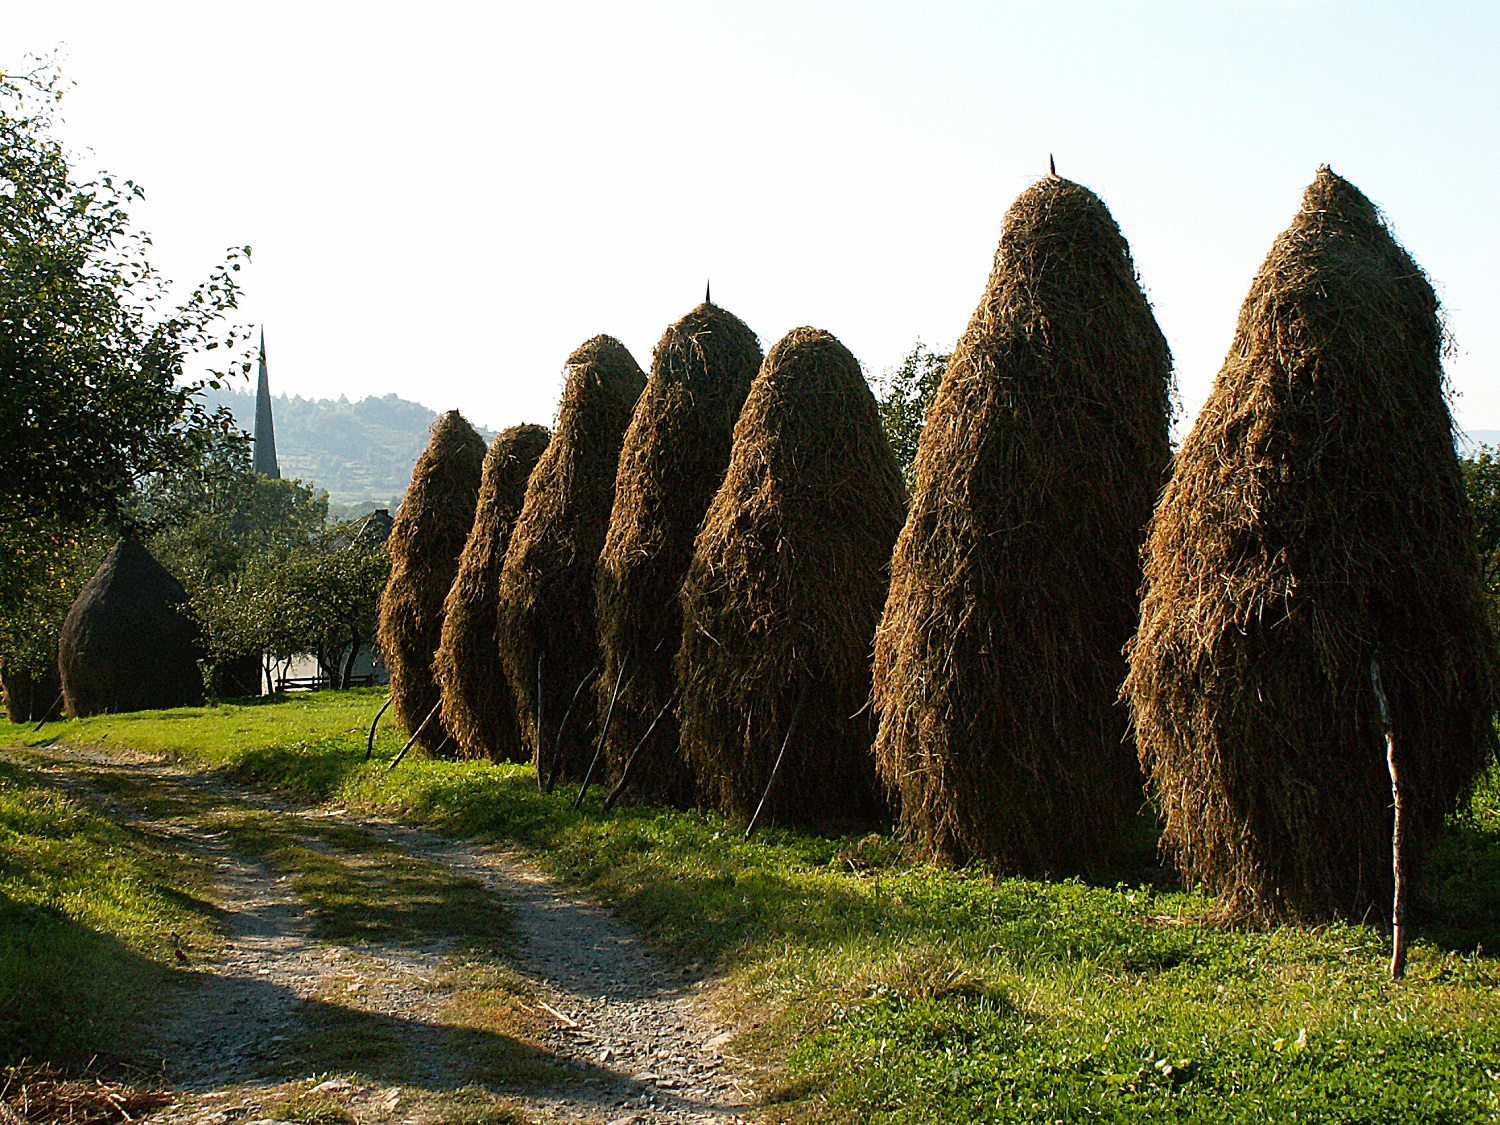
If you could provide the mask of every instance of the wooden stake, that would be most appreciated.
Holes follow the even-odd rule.
[[[744,833],[744,839],[748,840],[758,823],[770,795],[791,738],[799,720],[807,692],[804,685],[790,723],[761,799]]]
[[[49,718],[64,701],[64,695],[61,691],[56,700],[48,710],[44,712],[42,718],[33,729],[33,733],[39,732],[49,719]]]
[[[1392,925],[1393,946],[1390,972],[1393,982],[1403,979],[1406,963],[1406,911],[1407,885],[1404,854],[1405,816],[1402,785],[1398,769],[1392,719],[1382,680],[1377,650],[1371,661],[1370,675],[1385,739],[1387,765],[1390,778],[1394,805],[1392,839],[1393,892]]]
[[[390,706],[393,700],[392,693],[378,711],[371,724],[367,741],[367,752],[364,760],[368,762],[373,754],[373,743],[378,723],[385,712]]]
[[[387,767],[387,772],[393,770],[400,762],[406,753],[416,741],[431,720],[438,712],[441,706],[441,700],[439,699],[398,754]]]
[[[544,773],[545,767],[543,719],[544,714],[543,701],[543,664],[544,652],[539,652],[537,664],[537,685],[535,715],[535,731],[534,746],[536,779],[539,789],[546,792]]]
[[[647,730],[631,753],[616,785],[607,797],[603,805],[603,811],[609,812],[625,789],[638,756],[650,737],[659,721],[680,697],[683,692],[680,683],[653,719]]]
[[[554,755],[547,777],[545,792],[549,794],[554,790],[559,776],[562,757],[560,750],[563,735],[572,712],[583,689],[598,670],[599,666],[597,662],[580,681],[574,691],[554,739]]]
[[[600,736],[597,742],[595,751],[572,807],[574,811],[578,810],[589,786],[593,774],[600,759],[612,719],[612,715],[630,659],[631,651],[627,649],[618,673]]]

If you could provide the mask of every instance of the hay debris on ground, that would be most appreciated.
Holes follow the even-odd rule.
[[[1170,353],[1138,281],[1127,243],[1102,200],[1083,186],[1052,176],[1024,192],[1009,209],[985,295],[954,352],[920,438],[910,515],[894,552],[891,589],[876,645],[874,697],[881,721],[877,750],[881,777],[900,801],[902,827],[934,857],[956,864],[978,859],[1006,873],[1086,873],[1109,867],[1146,795],[1117,691],[1127,671],[1121,652],[1136,624],[1140,545],[1169,465]]]
[[[826,826],[869,820],[883,812],[870,749],[874,728],[869,699],[871,645],[887,589],[889,556],[905,515],[905,486],[856,358],[828,332],[801,327],[782,339],[765,359],[736,425],[728,472],[706,515],[682,589],[683,637],[675,668],[684,688],[680,708],[682,750],[695,772],[701,802],[740,818],[754,815],[784,742],[787,752],[769,796],[766,815],[778,822]]]
[[[715,305],[705,302],[668,328],[655,348],[651,372],[623,440],[608,534],[594,574],[602,664],[595,691],[600,721],[615,703],[603,748],[608,775],[616,780],[648,730],[651,736],[631,767],[629,799],[684,806],[693,800],[692,779],[679,753],[676,719],[669,706],[677,687],[673,664],[682,634],[678,594],[692,554],[693,541],[726,471],[735,421],[763,358],[757,337],[741,320]],[[620,675],[628,658],[628,676]]]
[[[473,525],[460,558],[457,574],[446,599],[434,673],[442,698],[441,718],[464,756],[502,761],[525,761],[527,757],[516,719],[512,694],[501,670],[496,630],[499,578],[513,527],[523,502],[527,481],[551,437],[545,426],[520,424],[497,434],[485,458]]]
[[[626,348],[610,336],[597,336],[580,346],[567,360],[567,377],[550,444],[531,475],[501,571],[497,630],[503,671],[512,692],[523,735],[535,760],[538,751],[537,690],[539,661],[543,688],[542,746],[547,760],[538,763],[539,776],[556,765],[563,778],[580,778],[591,760],[591,703],[585,682],[597,669],[598,645],[593,592],[594,567],[606,536],[622,439],[647,378]]]
[[[1126,687],[1141,752],[1166,821],[1164,842],[1186,879],[1218,894],[1226,918],[1263,923],[1381,916],[1390,910],[1392,887],[1392,792],[1370,669],[1376,656],[1393,716],[1412,858],[1428,847],[1495,750],[1497,653],[1486,609],[1440,364],[1443,331],[1434,290],[1368,199],[1347,181],[1323,167],[1251,285],[1227,359],[1176,461],[1174,476],[1154,517],[1145,557],[1145,594]]]
[[[188,597],[180,582],[161,566],[135,537],[129,535],[118,540],[68,611],[59,634],[58,661],[67,717],[197,705],[203,703],[204,687],[199,661],[205,655],[201,629],[190,611]]]
[[[451,410],[434,420],[430,443],[419,458],[388,539],[392,570],[380,600],[378,643],[390,677],[392,709],[398,722],[410,733],[421,732],[417,743],[433,754],[452,745],[440,715],[421,727],[440,698],[433,672],[434,655],[440,645],[444,603],[458,571],[459,560],[473,524],[486,448],[482,438],[457,410]]]
[[[134,1121],[173,1102],[173,1096],[168,1091],[103,1080],[96,1076],[73,1076],[48,1065],[21,1064],[5,1067],[0,1073],[0,1125],[106,1125]]]

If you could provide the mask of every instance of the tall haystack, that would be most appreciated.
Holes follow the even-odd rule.
[[[609,774],[617,779],[638,745],[642,746],[631,769],[630,797],[685,806],[693,800],[692,780],[678,752],[676,719],[669,706],[677,687],[672,665],[682,636],[678,594],[692,554],[694,539],[727,468],[735,422],[763,358],[757,337],[741,320],[706,301],[666,330],[655,350],[651,372],[623,442],[608,533],[594,576],[602,665],[596,684],[597,712],[601,723],[615,702],[603,750]]]
[[[188,610],[188,598],[181,584],[152,557],[136,538],[128,536],[117,541],[69,609],[59,634],[58,661],[67,717],[197,705],[203,702],[203,678],[198,662],[204,655],[200,625]]]
[[[1135,274],[1128,245],[1101,199],[1078,184],[1052,176],[1023,192],[1007,213],[987,289],[951,359],[919,442],[911,511],[893,556],[891,590],[876,645],[874,697],[880,720],[877,754],[881,778],[900,799],[903,828],[935,857],[956,863],[979,859],[1000,871],[1039,874],[1095,871],[1108,864],[1127,821],[1144,803],[1144,786],[1127,733],[1127,711],[1116,697],[1127,670],[1121,652],[1135,628],[1144,531],[1169,465],[1170,354]]]
[[[498,434],[485,457],[473,526],[459,561],[457,575],[446,597],[434,673],[442,698],[442,719],[464,756],[502,761],[526,761],[511,692],[501,670],[496,629],[499,576],[530,475],[551,437],[545,426],[516,425]]]
[[[1166,819],[1165,844],[1186,879],[1219,894],[1226,917],[1259,922],[1356,918],[1388,912],[1392,887],[1392,792],[1370,667],[1376,658],[1392,715],[1410,855],[1421,855],[1495,748],[1497,652],[1482,597],[1470,515],[1457,461],[1440,363],[1443,331],[1430,281],[1390,234],[1376,208],[1353,186],[1324,167],[1307,190],[1295,220],[1274,244],[1241,310],[1236,337],[1154,517],[1145,556],[1144,600],[1126,688],[1141,754]]]
[[[392,569],[380,602],[378,643],[390,676],[391,698],[396,719],[410,733],[421,731],[418,743],[432,753],[440,752],[450,736],[439,714],[421,727],[440,698],[432,667],[440,643],[445,600],[457,574],[459,561],[473,523],[486,448],[482,438],[457,410],[446,412],[433,423],[431,440],[414,467],[411,482],[393,524],[388,542]]]
[[[539,668],[542,687],[542,738],[539,778],[558,769],[559,777],[582,777],[593,751],[588,738],[590,705],[585,679],[595,672],[598,649],[593,590],[595,564],[605,540],[623,436],[647,378],[620,342],[601,334],[580,346],[567,360],[567,379],[550,443],[532,473],[501,572],[497,629],[502,668],[512,692],[523,736],[536,759],[538,747],[537,712]]]
[[[803,327],[788,334],[768,354],[738,420],[727,475],[709,508],[682,589],[683,638],[675,666],[684,688],[680,706],[681,748],[696,776],[700,801],[736,816],[754,815],[784,744],[785,754],[764,813],[783,823],[824,824],[869,819],[882,809],[870,750],[875,724],[868,706],[871,646],[886,592],[891,549],[904,519],[906,497],[900,470],[881,426],[875,401],[854,357],[828,332]]]
[[[40,676],[15,664],[8,658],[0,658],[0,699],[7,719],[13,723],[37,723],[46,718],[57,718],[62,714],[60,676],[55,661]]]

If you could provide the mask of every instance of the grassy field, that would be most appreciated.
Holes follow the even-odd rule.
[[[1500,1119],[1500,967],[1489,951],[1500,947],[1500,783],[1489,777],[1453,840],[1423,873],[1420,920],[1407,981],[1395,986],[1386,977],[1387,938],[1358,925],[1249,934],[1204,924],[1205,901],[1147,876],[1114,886],[1010,880],[915,865],[891,837],[830,838],[771,830],[746,843],[735,826],[715,816],[638,809],[602,816],[594,796],[574,815],[570,792],[541,796],[528,767],[410,761],[384,772],[401,739],[387,730],[365,764],[365,731],[381,693],[359,690],[252,704],[105,718],[0,733],[0,741],[122,747],[177,756],[184,764],[312,801],[383,813],[444,831],[514,842],[534,852],[558,876],[613,903],[668,955],[713,966],[725,981],[716,998],[748,1028],[734,1048],[769,1076],[768,1119],[803,1122],[1066,1121],[1211,1121],[1468,1122]],[[209,926],[201,906],[165,888],[186,885],[170,866],[184,861],[143,841],[114,839],[110,825],[15,773],[0,774],[0,893],[5,910],[44,910],[48,926],[109,947],[147,974],[160,962],[162,927]],[[102,886],[128,882],[117,913],[105,915],[65,891],[72,870]],[[58,963],[33,959],[4,1001],[44,986]],[[67,865],[29,857],[33,838],[79,851]],[[0,955],[14,965],[20,932],[4,915]]]

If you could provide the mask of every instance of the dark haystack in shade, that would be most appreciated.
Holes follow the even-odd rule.
[[[7,719],[13,723],[35,723],[47,718],[56,718],[62,715],[60,676],[54,663],[47,673],[39,677],[11,664],[8,659],[0,659],[0,694]]]
[[[485,458],[473,526],[460,558],[457,575],[446,598],[434,672],[442,698],[442,721],[465,757],[524,762],[527,758],[516,719],[512,695],[501,670],[496,630],[499,578],[513,528],[522,505],[529,476],[546,447],[550,436],[545,426],[519,424],[497,435]]]
[[[928,417],[915,461],[912,509],[893,556],[891,590],[875,648],[874,698],[881,721],[876,753],[883,781],[900,799],[903,828],[935,857],[954,864],[979,859],[1004,872],[1065,874],[1101,870],[1112,861],[1128,819],[1144,805],[1144,786],[1127,733],[1127,711],[1116,697],[1127,670],[1121,652],[1136,624],[1140,545],[1169,464],[1170,352],[1137,280],[1128,245],[1101,199],[1078,184],[1052,176],[1024,192],[1008,211],[987,289],[955,351]]]
[[[1419,856],[1495,749],[1497,649],[1483,603],[1471,520],[1457,462],[1440,364],[1443,335],[1435,295],[1425,275],[1392,237],[1375,207],[1349,183],[1323,167],[1306,192],[1295,222],[1274,244],[1242,308],[1235,339],[1208,400],[1177,457],[1174,475],[1153,520],[1145,557],[1144,600],[1126,688],[1141,754],[1166,819],[1165,843],[1186,879],[1219,894],[1225,917],[1259,923],[1386,914],[1392,891],[1392,794],[1370,669],[1376,654],[1391,708],[1407,818],[1407,852]]]
[[[871,645],[886,592],[891,549],[904,518],[906,496],[900,470],[881,426],[875,401],[854,357],[827,332],[803,327],[788,334],[769,353],[737,421],[728,472],[706,515],[682,589],[683,638],[675,666],[684,688],[680,706],[681,748],[696,776],[700,800],[734,816],[750,817],[761,798],[794,717],[798,716],[764,814],[782,823],[825,825],[870,819],[882,810],[870,749],[875,727],[869,705]]]
[[[620,683],[604,748],[609,775],[616,780],[648,729],[652,734],[631,769],[630,798],[685,806],[693,800],[692,780],[678,752],[676,717],[666,709],[677,687],[673,664],[682,635],[678,594],[692,554],[693,541],[726,471],[735,421],[763,358],[757,337],[741,320],[715,305],[704,303],[667,329],[656,348],[651,372],[623,442],[608,535],[596,568],[595,588],[602,663],[595,689],[601,724]]]
[[[388,543],[391,559],[391,572],[380,602],[378,643],[390,677],[391,699],[397,721],[410,733],[416,733],[440,698],[432,667],[441,637],[444,603],[458,570],[459,560],[473,524],[486,448],[482,438],[455,409],[434,421],[430,442],[416,463],[409,487],[392,525]],[[422,729],[418,743],[433,754],[441,752],[450,735],[438,715]]]
[[[198,662],[204,655],[200,626],[188,611],[188,598],[182,586],[133,536],[118,540],[68,611],[59,634],[58,659],[67,717],[189,706],[203,703],[203,678]]]
[[[593,590],[595,564],[605,540],[623,435],[647,379],[631,355],[616,339],[600,335],[581,345],[567,360],[568,373],[550,444],[531,475],[501,573],[497,630],[503,671],[513,694],[523,737],[537,755],[538,662],[542,664],[544,762],[538,762],[539,777],[551,772],[556,754],[560,778],[581,778],[593,754],[589,737],[591,702],[584,682],[597,666],[598,646]]]

